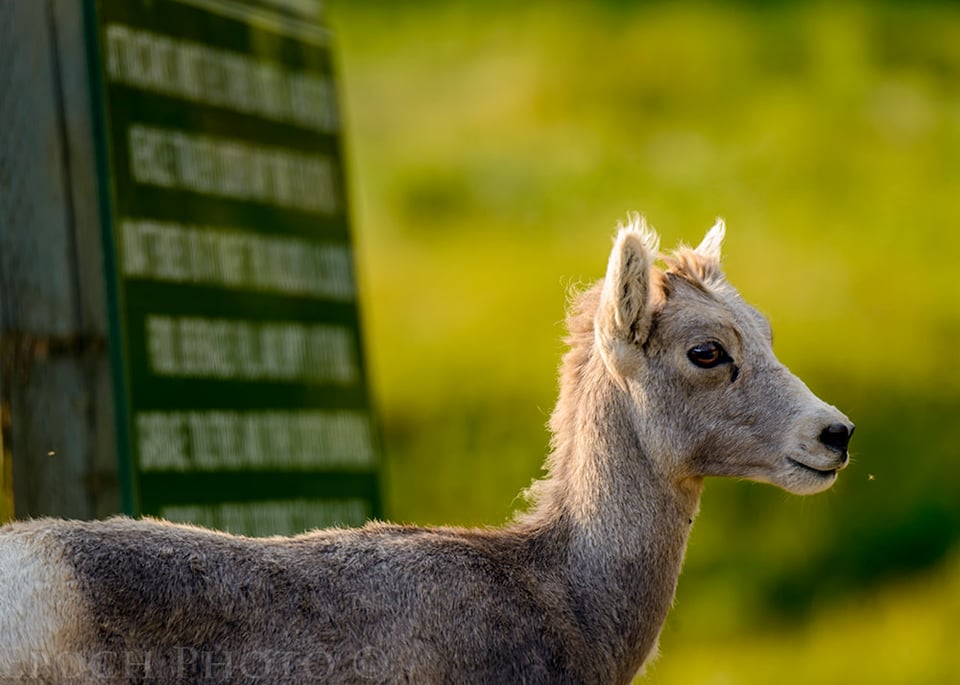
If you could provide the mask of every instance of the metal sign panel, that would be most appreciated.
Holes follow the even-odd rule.
[[[120,429],[121,477],[128,511],[199,523],[251,535],[286,533],[333,524],[356,524],[380,513],[377,474],[379,449],[366,387],[339,139],[340,133],[327,33],[319,23],[317,0],[91,0],[87,16],[99,116],[105,248]]]

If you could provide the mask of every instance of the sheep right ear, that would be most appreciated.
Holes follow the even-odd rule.
[[[598,346],[606,364],[612,372],[621,368],[621,362],[632,347],[645,341],[648,334],[651,320],[651,273],[658,251],[659,237],[647,227],[644,220],[638,215],[631,215],[629,225],[620,229],[610,256],[606,274],[602,287],[599,306],[595,316],[595,335]]]

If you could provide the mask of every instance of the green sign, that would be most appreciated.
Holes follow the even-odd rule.
[[[120,442],[121,476],[127,510],[257,535],[296,532],[310,527],[358,523],[380,513],[378,479],[379,448],[366,388],[328,35],[319,22],[318,0],[88,0],[87,13],[101,148],[102,199]]]

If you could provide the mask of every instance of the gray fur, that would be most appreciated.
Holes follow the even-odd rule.
[[[618,234],[605,279],[579,297],[568,318],[571,348],[563,360],[560,398],[551,420],[554,440],[545,478],[530,488],[531,508],[501,529],[423,528],[372,523],[361,529],[316,531],[292,538],[251,539],[159,521],[119,518],[93,523],[44,520],[12,524],[0,531],[0,568],[30,558],[34,588],[12,588],[0,577],[0,632],[18,630],[0,648],[0,676],[46,681],[142,682],[627,683],[656,649],[657,638],[673,600],[689,530],[697,513],[704,475],[736,476],[771,482],[803,495],[830,487],[847,458],[817,441],[823,427],[848,419],[815,397],[772,356],[768,323],[727,284],[718,266],[722,226],[713,230],[698,250],[680,250],[657,268],[656,237],[637,220]],[[724,344],[734,361],[708,370],[692,365],[686,351],[707,339]],[[41,592],[56,609],[42,625],[22,627],[24,598]]]

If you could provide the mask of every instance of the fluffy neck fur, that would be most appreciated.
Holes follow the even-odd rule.
[[[529,493],[534,505],[518,522],[554,538],[574,613],[589,643],[595,647],[597,662],[607,664],[605,676],[611,682],[628,681],[655,650],[658,637],[674,596],[690,528],[698,510],[702,481],[698,479],[675,483],[664,473],[636,433],[631,399],[609,376],[593,345],[593,317],[599,297],[598,286],[583,294],[568,319],[570,349],[563,359],[559,400],[551,418],[553,449],[546,465],[547,477],[533,485]]]

